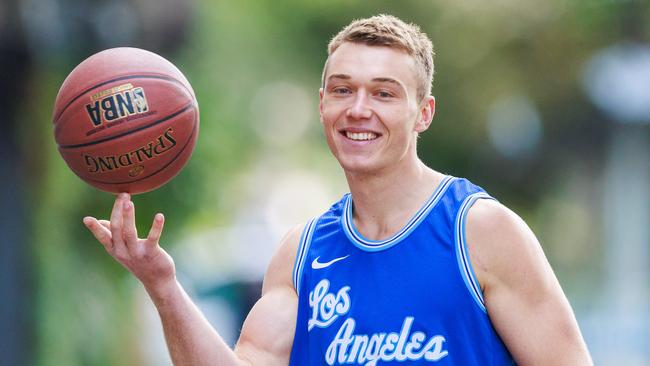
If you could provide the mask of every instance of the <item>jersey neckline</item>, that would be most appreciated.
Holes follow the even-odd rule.
[[[446,175],[437,186],[433,193],[424,204],[404,226],[399,231],[389,238],[382,240],[373,240],[363,237],[355,228],[352,216],[352,198],[351,194],[347,194],[345,198],[342,216],[342,224],[344,233],[353,244],[360,249],[372,252],[384,250],[389,248],[399,243],[418,227],[421,222],[427,217],[429,213],[436,205],[455,177]]]

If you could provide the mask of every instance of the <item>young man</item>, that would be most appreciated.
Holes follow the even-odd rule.
[[[316,365],[354,364],[365,365],[404,364],[477,365],[591,365],[591,360],[570,307],[534,235],[520,218],[490,197],[482,189],[463,179],[446,176],[423,165],[416,153],[417,136],[429,127],[436,105],[430,93],[433,71],[431,41],[416,27],[391,16],[382,15],[352,22],[331,41],[320,93],[320,115],[328,145],[345,172],[351,193],[332,206],[325,214],[289,232],[271,262],[264,280],[262,295],[246,319],[237,346],[232,351],[208,323],[176,280],[173,260],[158,244],[163,225],[163,215],[157,214],[147,239],[138,239],[134,222],[134,207],[127,193],[116,198],[110,221],[86,217],[84,222],[108,252],[142,282],[159,311],[172,359],[178,365]]]

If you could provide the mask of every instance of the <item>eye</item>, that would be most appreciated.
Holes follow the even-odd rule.
[[[380,90],[375,94],[381,98],[390,98],[394,97],[394,94],[392,92],[384,90]]]
[[[331,93],[333,94],[337,94],[342,95],[349,94],[351,93],[351,89],[347,87],[342,86],[338,86],[331,89]]]

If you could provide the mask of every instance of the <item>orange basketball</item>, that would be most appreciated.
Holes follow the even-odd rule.
[[[127,192],[134,194],[150,191],[161,186],[177,175],[190,158],[194,148],[199,128],[199,110],[193,89],[182,73],[171,63],[157,54],[137,48],[113,48],[92,55],[76,67],[64,81],[56,98],[53,115],[54,133],[59,152],[73,172],[89,184],[99,189],[112,193]]]

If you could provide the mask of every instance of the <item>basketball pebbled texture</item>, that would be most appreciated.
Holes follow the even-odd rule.
[[[150,191],[161,186],[178,174],[188,161],[194,149],[199,128],[199,110],[193,89],[182,73],[171,63],[157,54],[141,49],[124,47],[105,50],[91,56],[78,65],[63,82],[56,99],[53,113],[54,135],[60,153],[72,171],[89,184],[99,189],[112,193],[127,192],[134,194]]]

